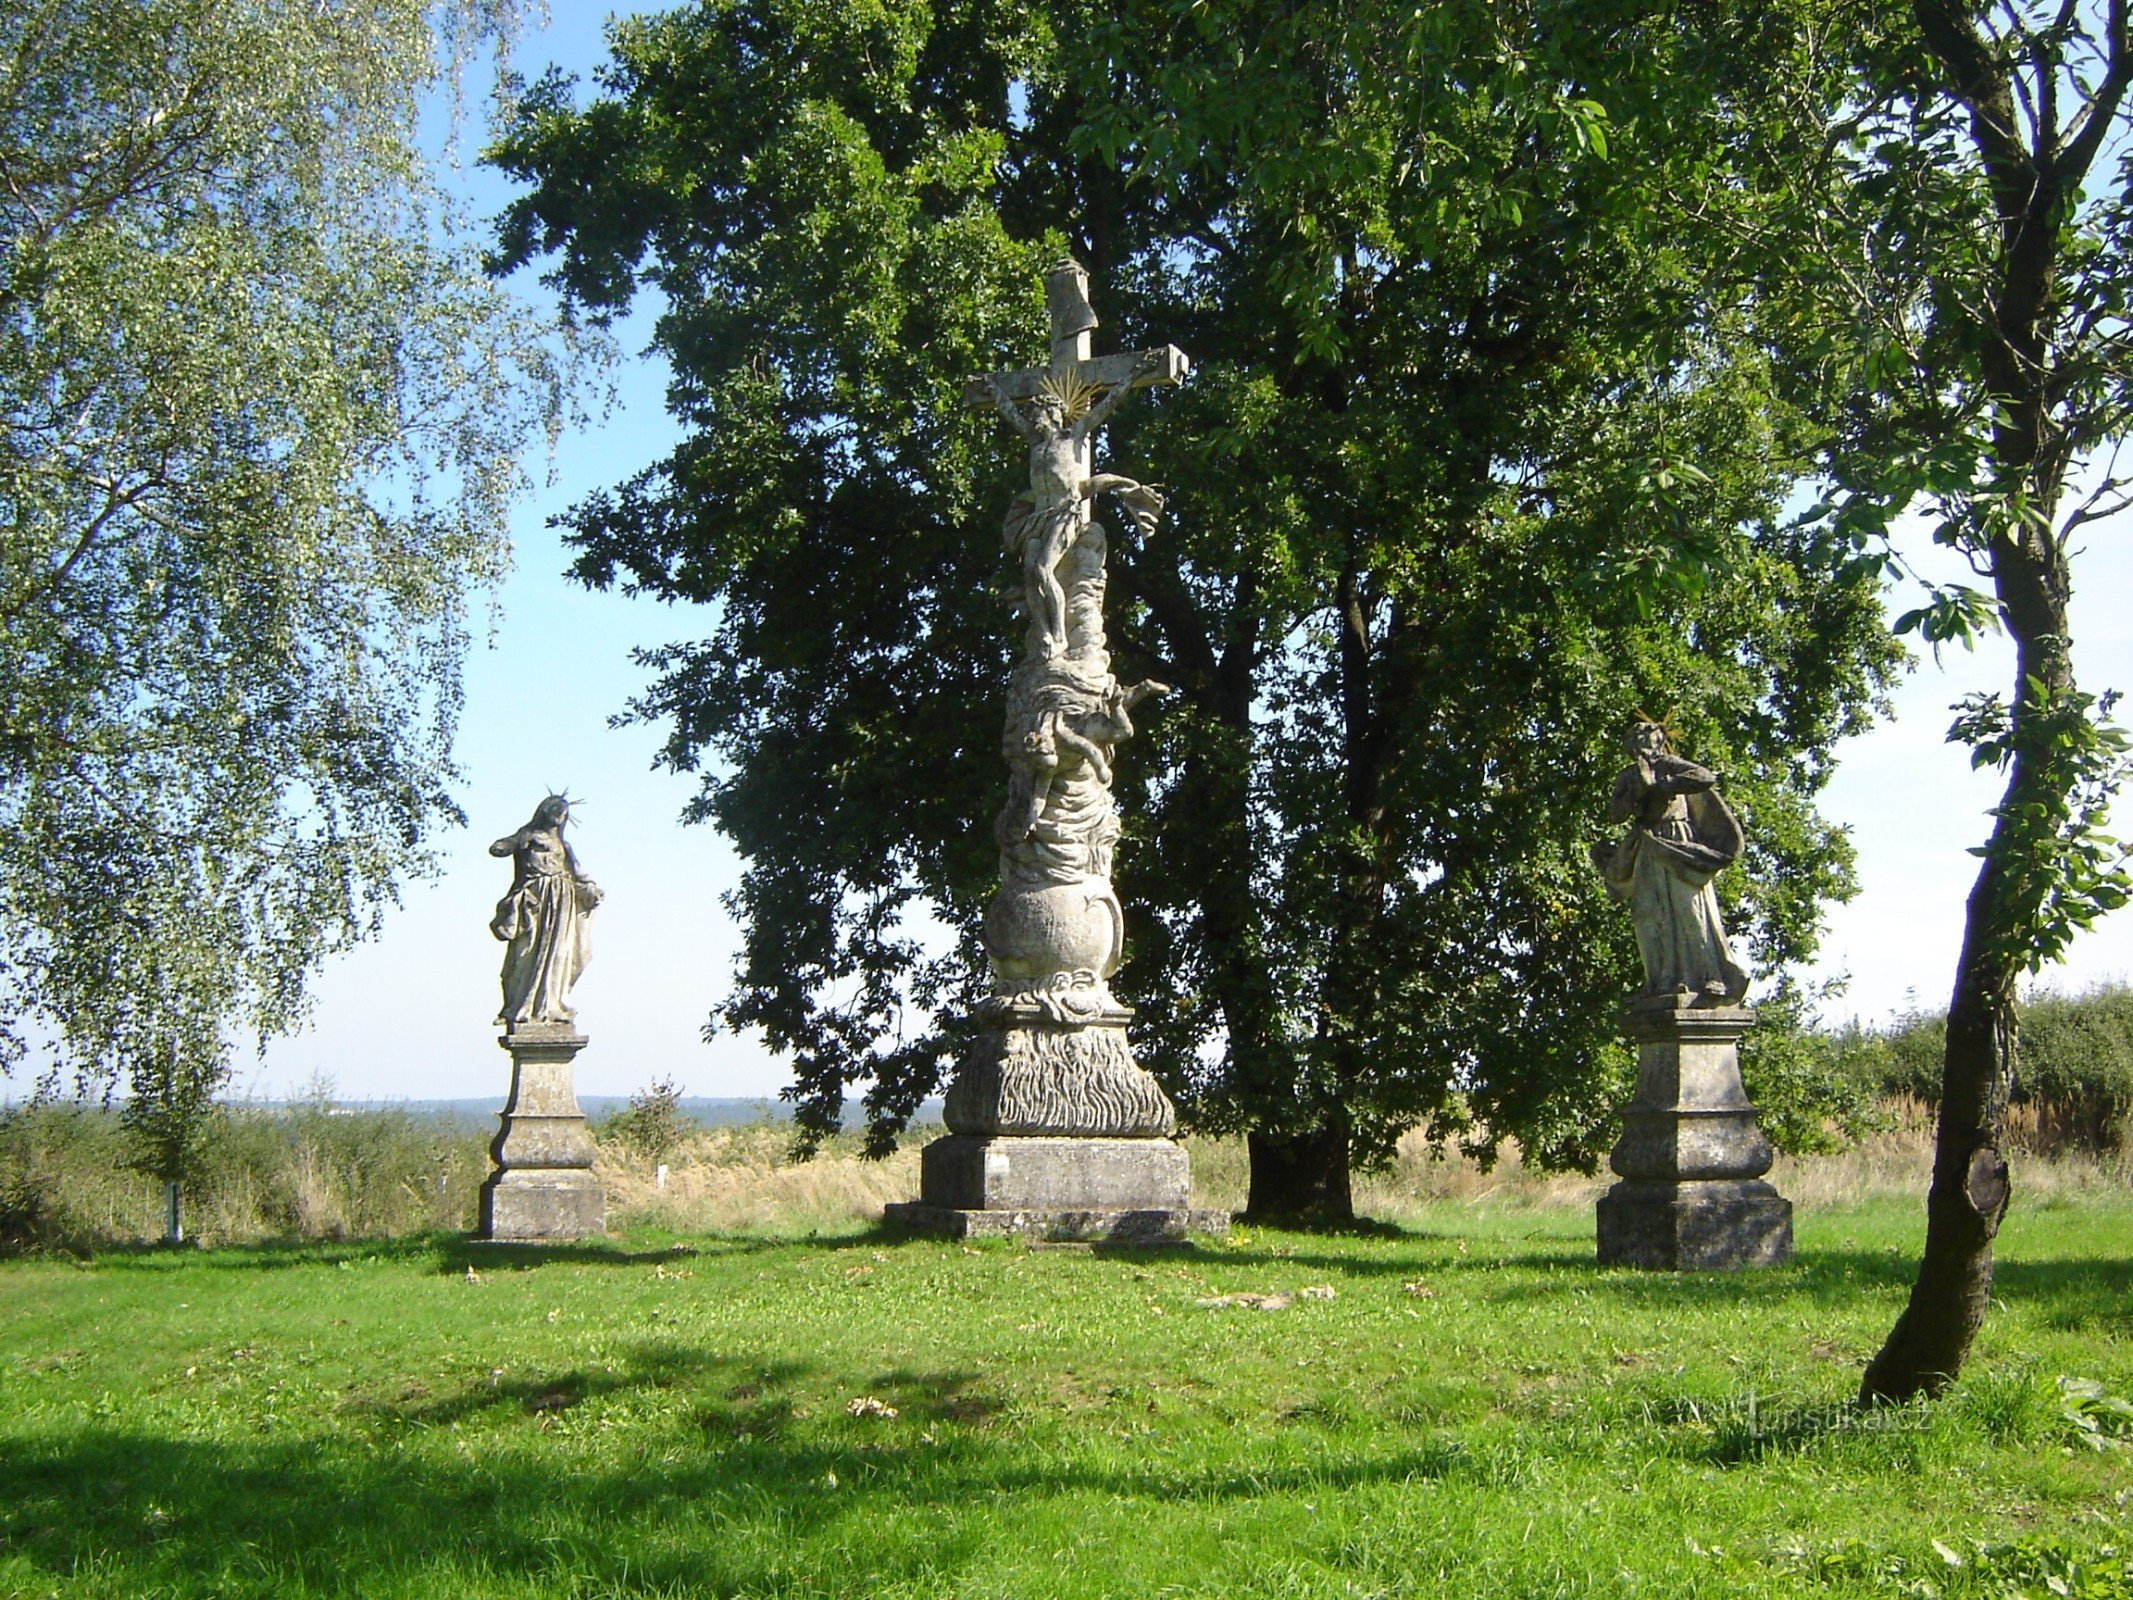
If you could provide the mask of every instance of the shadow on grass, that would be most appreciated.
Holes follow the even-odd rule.
[[[811,1418],[787,1392],[819,1371],[801,1361],[767,1367],[668,1346],[640,1346],[608,1372],[565,1371],[439,1401],[357,1408],[368,1427],[296,1443],[273,1437],[178,1440],[142,1431],[100,1432],[59,1442],[0,1446],[0,1563],[20,1562],[57,1583],[91,1570],[110,1592],[224,1596],[466,1592],[523,1584],[549,1593],[763,1594],[829,1576],[840,1593],[871,1593],[915,1582],[955,1588],[957,1575],[1057,1496],[1095,1496],[1107,1501],[1250,1500],[1273,1494],[1469,1476],[1488,1482],[1489,1465],[1452,1440],[1301,1465],[1161,1465],[1125,1453],[1090,1462],[1043,1458],[983,1430],[1001,1406],[978,1372],[894,1369],[872,1380],[887,1411]],[[664,1428],[654,1458],[609,1429],[613,1414],[574,1437],[572,1411],[599,1394],[666,1388],[696,1426],[681,1435]],[[943,1523],[911,1520],[941,1506],[1003,1509]]]
[[[555,1264],[634,1267],[702,1256],[731,1256],[802,1250],[878,1249],[901,1242],[902,1235],[874,1228],[830,1235],[795,1237],[731,1234],[698,1234],[670,1244],[632,1245],[620,1239],[554,1243],[491,1242],[460,1234],[431,1232],[383,1238],[327,1241],[293,1240],[175,1250],[159,1245],[114,1245],[65,1258],[82,1265],[125,1270],[188,1270],[267,1271],[373,1263],[429,1265],[444,1274],[524,1270]]]

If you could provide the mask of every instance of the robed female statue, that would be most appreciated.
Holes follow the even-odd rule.
[[[563,795],[550,795],[541,802],[527,825],[490,845],[492,856],[513,858],[514,876],[510,891],[498,903],[490,927],[492,934],[507,945],[501,972],[503,1002],[498,1021],[513,1029],[535,1023],[570,1023],[575,1016],[567,998],[589,957],[589,914],[603,899],[602,891],[582,870],[562,833],[569,816],[569,802]]]

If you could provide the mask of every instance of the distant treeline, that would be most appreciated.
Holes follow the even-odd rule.
[[[2044,1148],[2077,1147],[2100,1153],[2123,1148],[2133,1139],[2133,988],[2111,984],[2073,995],[2040,994],[2020,1008],[2013,1101],[2033,1112],[2034,1141]],[[1946,1032],[1946,1014],[1917,1012],[1902,1017],[1882,1029],[1853,1026],[1825,1036],[1833,1068],[1876,1098],[1902,1096],[1937,1105]]]

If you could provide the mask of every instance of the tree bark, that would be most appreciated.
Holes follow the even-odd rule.
[[[1346,1226],[1355,1221],[1350,1176],[1350,1139],[1346,1116],[1336,1113],[1325,1126],[1300,1134],[1247,1132],[1250,1178],[1247,1203],[1242,1220],[1253,1222],[1299,1222],[1319,1226]]]
[[[2012,1047],[2023,916],[2005,861],[2025,813],[2063,798],[2064,781],[2020,731],[2075,690],[2067,628],[2068,574],[2064,554],[2050,533],[2030,527],[1993,541],[1990,554],[2000,613],[2017,646],[2017,689],[2012,712],[2014,758],[1987,853],[1967,904],[1963,946],[1949,1009],[1925,1248],[1907,1307],[1862,1377],[1861,1402],[1898,1402],[1943,1391],[1958,1375],[1990,1302],[1994,1240],[2011,1193],[2001,1142],[2013,1070]],[[2048,515],[2056,494],[2041,495]],[[2023,448],[2014,440],[2001,441],[2007,451]]]
[[[2053,349],[2053,321],[2069,196],[2077,195],[2133,77],[2124,6],[2114,2],[2102,40],[2108,68],[2076,128],[2062,131],[2054,112],[2029,126],[2033,144],[2024,145],[2014,77],[2024,63],[1990,47],[1969,10],[1951,0],[1913,0],[1913,19],[1941,78],[1940,91],[1970,114],[1970,136],[1993,199],[2000,248],[1982,303],[1973,358],[1997,417],[1984,461],[1998,490],[2026,493],[2033,514],[1978,529],[1999,609],[2017,652],[2009,779],[1984,861],[1967,904],[1963,947],[1950,1005],[1925,1246],[1909,1302],[1861,1380],[1861,1402],[1900,1401],[1941,1391],[1958,1375],[1990,1302],[1994,1241],[2011,1192],[2001,1139],[2011,1082],[2016,984],[2036,928],[2020,859],[2031,818],[2062,810],[2070,781],[2031,729],[2075,692],[2067,614],[2071,581],[2063,542],[2051,527],[2071,454],[2055,405],[2064,392],[2066,352]],[[2047,78],[2060,70],[2057,53],[2028,63]]]

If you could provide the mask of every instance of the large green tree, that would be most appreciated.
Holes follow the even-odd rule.
[[[504,508],[545,405],[540,346],[448,230],[415,135],[419,104],[447,67],[502,20],[499,7],[430,8],[420,0],[27,0],[0,19],[0,929],[0,1042],[14,1062],[34,1050],[43,1084],[134,1076],[141,1118],[195,1116],[224,1072],[231,1038],[290,1026],[318,960],[362,933],[438,825],[454,819],[448,755],[469,597],[494,581],[505,560]],[[184,1150],[186,1128],[144,1126],[143,1152]]]
[[[1669,712],[1748,815],[1755,855],[1732,885],[1732,914],[1770,971],[1810,948],[1817,904],[1847,885],[1845,846],[1811,809],[1831,742],[1855,724],[1887,659],[1869,565],[1835,560],[1775,516],[1811,427],[1773,379],[1753,297],[1679,222],[1730,194],[1718,171],[1728,129],[1708,77],[1742,68],[1651,5],[1063,5],[712,0],[619,25],[594,97],[555,77],[535,86],[490,158],[532,186],[505,217],[500,265],[544,259],[571,305],[606,318],[652,287],[687,438],[663,464],[576,510],[580,576],[716,607],[710,637],[658,651],[640,715],[670,721],[674,764],[711,763],[697,808],[739,843],[747,949],[723,1018],[794,1054],[803,1127],[821,1132],[862,1077],[878,1146],[944,1076],[975,993],[1007,638],[996,528],[1018,466],[1009,439],[959,410],[961,377],[1030,358],[1043,329],[1037,273],[1066,244],[1089,266],[1111,346],[1177,342],[1198,364],[1183,390],[1121,411],[1103,448],[1130,471],[1172,486],[1171,511],[1148,539],[1112,546],[1118,670],[1179,686],[1121,768],[1132,958],[1119,987],[1140,1009],[1139,1050],[1202,1125],[1250,1135],[1253,1211],[1349,1214],[1348,1171],[1421,1122],[1487,1144],[1514,1133],[1544,1160],[1590,1159],[1626,1066],[1611,1015],[1633,983],[1634,945],[1584,859],[1632,711]]]

